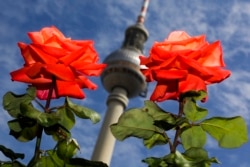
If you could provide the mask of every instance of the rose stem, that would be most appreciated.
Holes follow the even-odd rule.
[[[170,148],[171,153],[175,153],[177,147],[179,143],[178,139],[181,133],[181,129],[178,125],[176,128],[175,138],[174,136],[173,146],[172,144]],[[179,109],[177,118],[181,118],[183,114],[184,102],[184,100],[182,96],[180,96],[179,103]]]
[[[39,158],[40,154],[40,148],[42,136],[43,130],[43,128],[40,124],[38,127],[36,142],[35,149],[35,153],[34,151],[35,156],[34,157],[36,161]],[[48,113],[48,111],[50,104],[53,91],[55,86],[55,82],[56,80],[54,76],[52,78],[52,83],[48,93],[48,95],[45,106],[44,112],[47,113]]]

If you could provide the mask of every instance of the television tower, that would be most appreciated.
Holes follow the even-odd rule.
[[[111,160],[115,143],[115,139],[110,130],[110,124],[117,123],[120,116],[128,104],[129,98],[135,97],[139,95],[145,94],[147,87],[145,79],[143,75],[140,70],[140,62],[139,57],[143,52],[144,44],[148,37],[148,32],[144,26],[144,21],[148,6],[150,0],[144,0],[140,13],[135,24],[127,28],[125,32],[125,39],[123,43],[121,48],[115,51],[108,55],[104,62],[107,66],[104,70],[101,76],[101,80],[104,87],[110,94],[107,100],[107,110],[101,130],[97,140],[95,148],[92,155],[92,160],[97,161],[101,161],[109,165]]]

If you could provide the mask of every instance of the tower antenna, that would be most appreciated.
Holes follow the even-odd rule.
[[[144,2],[143,2],[139,16],[137,18],[137,23],[139,23],[143,24],[145,20],[146,15],[149,3],[149,0],[144,0]]]

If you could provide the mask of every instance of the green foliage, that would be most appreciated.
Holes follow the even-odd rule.
[[[1,162],[0,160],[1,166],[2,167],[24,167],[26,166],[21,163],[17,161],[5,162]]]
[[[19,159],[23,159],[24,158],[24,154],[20,153],[16,153],[10,149],[5,147],[6,146],[0,145],[0,150],[4,155],[12,160],[12,161],[21,158]]]
[[[10,161],[5,161],[7,162],[0,161],[0,166],[3,167],[26,167],[21,163],[16,160],[17,159],[22,159],[24,158],[24,154],[20,153],[16,153],[12,150],[2,145],[0,145],[0,151],[8,158],[12,160]]]
[[[201,120],[207,116],[208,112],[206,109],[199,107],[196,103],[195,99],[190,97],[189,98],[185,98],[184,108],[183,111],[187,119],[191,121],[191,122],[195,122]]]
[[[63,126],[59,124],[55,124],[55,125],[49,127],[45,127],[44,130],[47,135],[51,135],[55,141],[58,141],[68,139],[71,137],[71,134],[69,130],[68,130]]]
[[[62,125],[62,126],[68,130],[72,129],[75,124],[75,117],[71,110],[70,110],[65,106],[58,108],[56,112],[56,114],[60,116],[61,119],[58,122],[58,124]]]
[[[148,114],[149,113],[141,109],[132,109],[130,110],[125,112],[119,119],[118,123],[116,124],[111,125],[111,131],[115,137],[119,140],[123,140],[128,137],[132,136],[140,138],[142,138],[146,147],[150,148],[156,144],[168,143],[167,142],[168,138],[165,137],[165,131],[161,129],[154,125],[154,121],[153,117]]]
[[[64,159],[63,159],[59,157],[56,151],[52,150],[48,150],[45,154],[40,156],[39,159],[36,160],[30,163],[27,167],[108,167],[107,165],[101,162],[95,161],[91,161],[81,158],[68,158],[64,157]]]
[[[162,109],[155,103],[151,101],[145,101],[144,104],[143,110],[147,112],[153,119],[155,121],[163,121],[169,124],[174,125],[176,122],[176,117],[172,114],[169,112],[167,112]]]
[[[45,107],[36,100],[36,92],[35,88],[30,87],[25,94],[17,95],[11,92],[6,93],[3,98],[3,105],[5,110],[15,119],[8,121],[8,125],[10,130],[10,134],[18,140],[22,142],[26,142],[32,140],[37,137],[38,139],[38,133],[44,130],[47,135],[51,135],[57,142],[56,149],[52,151],[44,151],[36,150],[36,153],[30,162],[29,161],[28,167],[63,167],[75,167],[79,166],[84,167],[107,167],[107,165],[101,162],[90,161],[80,158],[72,158],[77,152],[80,148],[76,140],[71,138],[70,130],[74,127],[75,123],[75,116],[84,119],[90,119],[94,123],[100,122],[100,115],[94,111],[88,108],[75,104],[68,98],[66,98],[65,102],[62,106],[50,108]],[[15,160],[18,158],[23,158],[24,154],[15,153],[11,150],[4,147],[0,145],[0,151],[12,160],[8,162],[0,162],[1,166],[8,167],[23,167],[24,165]],[[44,111],[40,111],[34,107],[32,102],[36,102]],[[41,137],[36,144],[39,148]]]
[[[11,92],[7,92],[3,97],[3,107],[12,117],[16,118],[21,115],[21,111],[20,106],[21,103],[28,104],[30,104],[33,99],[34,101],[36,93],[35,88],[31,87],[27,89],[27,94],[17,95]]]
[[[182,144],[185,150],[186,150],[193,147],[197,147],[202,148],[206,143],[206,134],[200,126],[192,126],[186,129],[182,132],[180,137],[181,137]]]
[[[75,167],[108,167],[108,165],[100,161],[92,161],[81,158],[71,158],[69,161],[71,165],[73,165]]]
[[[206,99],[207,93],[206,92],[201,90],[202,91],[189,91],[181,95],[181,98],[184,99],[190,98],[194,100],[195,101],[200,101],[204,99],[205,97]]]
[[[228,148],[233,148],[240,147],[240,146],[248,141],[248,137],[247,126],[243,118],[239,116],[235,117],[229,118],[218,117],[215,117],[205,120],[201,123],[201,127],[214,138],[219,142],[219,146],[221,147]]]
[[[8,120],[8,125],[10,130],[10,134],[18,140],[22,142],[26,142],[32,140],[36,137],[38,128],[38,125],[35,120],[30,119],[28,118],[20,117],[20,118],[9,121]]]
[[[68,139],[62,140],[57,143],[57,147],[56,152],[59,158],[60,157],[62,159],[67,159],[71,158],[76,154],[79,149],[80,151],[80,147],[75,139],[69,138],[71,139]]]
[[[177,151],[174,153],[169,154],[161,158],[158,158],[152,157],[144,159],[143,162],[147,163],[149,166],[150,167],[208,167],[212,164],[210,163],[219,163],[217,159],[213,158],[209,158],[207,153],[204,149],[198,148],[190,148],[190,149],[183,153],[181,153],[178,151]]]
[[[48,109],[44,112],[39,111],[32,105],[32,101],[34,100],[36,95],[36,91],[34,87],[29,87],[26,93],[21,95],[17,95],[11,92],[6,93],[3,98],[3,105],[5,110],[7,110],[10,115],[16,119],[9,121],[8,123],[10,130],[10,134],[16,138],[17,140],[25,142],[34,139],[39,126],[43,127],[47,135],[52,135],[55,140],[64,139],[71,136],[69,130],[74,126],[75,122],[75,115],[81,118],[86,119],[90,119],[94,123],[100,122],[100,115],[94,111],[88,108],[75,104],[68,99],[70,98],[66,98],[65,103],[63,106],[56,108],[56,111],[51,111],[53,110]]]
[[[151,148],[156,145],[169,144],[170,150],[170,154],[160,158],[154,157],[150,157],[143,160],[143,162],[147,163],[149,167],[208,167],[213,163],[219,163],[216,158],[209,158],[207,152],[203,148],[206,143],[207,133],[216,139],[221,147],[228,148],[232,148],[239,147],[243,144],[248,141],[247,130],[246,124],[242,117],[234,117],[230,118],[214,117],[207,119],[208,110],[197,105],[197,101],[203,100],[206,96],[206,92],[202,91],[195,92],[195,90],[182,95],[179,104],[179,113],[175,114],[165,111],[152,101],[145,101],[143,108],[130,109],[123,113],[116,124],[111,125],[111,130],[114,136],[119,140],[123,140],[129,137],[135,137],[143,139],[144,144],[147,148]],[[184,153],[177,152],[177,146],[181,143],[185,151]],[[168,138],[167,133],[169,131],[175,131],[175,135],[173,139]]]
[[[75,104],[70,101],[69,98],[66,98],[65,104],[67,109],[71,110],[76,115],[80,118],[86,119],[90,119],[93,123],[96,123],[100,121],[100,115],[94,111],[86,107]]]
[[[168,142],[168,138],[167,138],[166,134],[164,135],[157,133],[153,134],[150,138],[147,139],[144,139],[144,144],[147,148],[151,148],[156,145],[163,145],[167,143]]]
[[[37,121],[38,124],[44,127],[49,127],[53,125],[54,125],[59,122],[61,118],[58,114],[54,112],[48,113],[42,112],[36,109],[31,105],[29,104],[21,103],[20,106],[21,111],[22,115],[23,116]]]

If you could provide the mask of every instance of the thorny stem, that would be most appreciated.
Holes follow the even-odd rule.
[[[178,140],[181,133],[181,129],[178,125],[176,128],[176,131],[173,143],[174,144],[170,143],[170,149],[171,153],[175,153],[177,147],[179,143],[179,140]],[[181,118],[183,114],[184,103],[184,99],[181,97],[180,96],[179,105],[179,109],[177,118]]]
[[[42,136],[43,130],[43,128],[40,124],[38,127],[36,142],[34,155],[34,159],[37,160],[39,157],[41,152],[40,149]],[[49,109],[52,96],[54,88],[55,88],[56,80],[54,76],[52,78],[52,83],[50,88],[49,91],[45,106],[46,107],[42,107],[44,108],[44,112],[47,113],[49,112]]]

